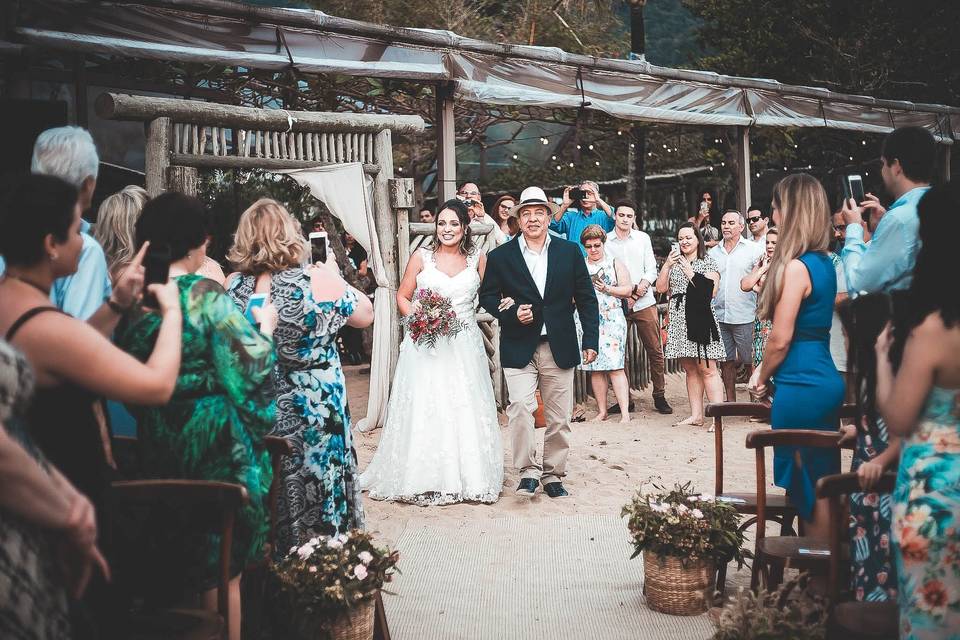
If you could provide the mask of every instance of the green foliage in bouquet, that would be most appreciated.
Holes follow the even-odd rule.
[[[291,548],[289,555],[274,565],[273,571],[278,587],[279,602],[286,623],[302,637],[313,636],[335,622],[337,618],[365,600],[373,597],[391,579],[399,557],[399,552],[375,547],[370,535],[360,530],[355,530],[337,536],[312,538],[302,546]]]
[[[810,591],[807,573],[782,584],[773,594],[761,589],[758,595],[747,589],[742,589],[721,612],[713,640],[823,640],[826,636],[826,627],[828,608],[826,601]]]
[[[628,517],[628,526],[634,545],[633,558],[648,550],[662,558],[669,556],[679,558],[684,565],[690,560],[704,560],[725,563],[735,559],[740,567],[749,553],[743,549],[744,535],[739,529],[740,517],[733,506],[716,500],[713,496],[692,491],[689,483],[677,484],[669,492],[659,485],[651,483],[656,493],[643,494],[643,485],[629,504],[623,507],[621,517]]]

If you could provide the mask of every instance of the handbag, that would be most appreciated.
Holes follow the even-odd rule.
[[[629,316],[632,311],[629,298],[620,298],[621,305],[622,311],[625,317],[629,317]],[[619,277],[617,276],[616,265],[616,260],[614,257],[613,262],[614,271],[616,278],[616,286],[620,286]]]

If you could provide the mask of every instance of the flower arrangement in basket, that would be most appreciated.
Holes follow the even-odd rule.
[[[668,613],[691,615],[703,612],[712,599],[714,569],[717,564],[736,560],[741,567],[748,553],[744,549],[744,535],[739,529],[739,515],[733,506],[716,500],[713,496],[692,491],[689,483],[675,485],[669,492],[657,484],[652,485],[658,492],[645,494],[640,490],[622,510],[622,516],[628,517],[628,525],[634,548],[631,559],[643,553],[647,602],[651,608]]]
[[[429,348],[434,348],[441,337],[453,337],[466,327],[466,323],[458,318],[450,299],[429,288],[421,288],[414,293],[412,312],[403,321],[404,326],[415,344]]]
[[[292,547],[288,556],[274,565],[273,571],[278,583],[278,591],[284,621],[297,638],[313,638],[327,636],[331,638],[372,638],[373,626],[374,598],[384,584],[391,581],[400,553],[376,547],[369,534],[359,530],[353,531],[335,536],[313,538],[300,547]]]

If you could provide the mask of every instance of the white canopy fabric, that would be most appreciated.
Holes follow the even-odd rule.
[[[377,285],[374,300],[374,325],[370,384],[366,417],[354,425],[361,431],[367,431],[382,425],[385,420],[391,382],[390,375],[392,306],[394,306],[393,289],[386,271],[374,221],[373,201],[373,178],[364,173],[362,163],[347,163],[320,166],[312,168],[276,172],[288,176],[309,189],[312,195],[323,202],[332,214],[340,220],[347,232],[354,236],[366,251]]]
[[[773,80],[729,77],[706,72],[669,69],[638,61],[591,58],[552,48],[492,44],[463,37],[448,31],[394,28],[338,18],[317,11],[267,8],[225,3],[216,16],[190,0],[144,0],[144,5],[127,2],[78,3],[67,0],[30,0],[18,17],[14,31],[24,42],[76,52],[95,52],[141,58],[229,64],[249,68],[278,70],[292,67],[301,71],[454,82],[459,98],[485,104],[522,105],[595,109],[621,119],[694,125],[802,127],[821,127],[882,134],[904,125],[924,126],[944,145],[960,138],[960,109],[843,95],[817,88],[787,86]]]

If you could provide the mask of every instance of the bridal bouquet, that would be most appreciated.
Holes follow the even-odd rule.
[[[418,289],[414,296],[414,311],[404,319],[404,325],[415,344],[433,349],[440,337],[453,337],[466,327],[466,323],[458,318],[449,298],[444,296],[429,288]]]

